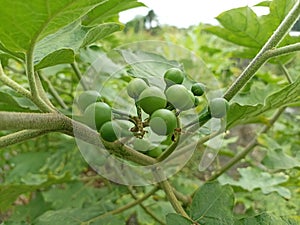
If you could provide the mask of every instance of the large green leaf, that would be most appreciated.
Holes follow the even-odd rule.
[[[233,211],[234,199],[233,192],[232,188],[228,185],[223,186],[216,182],[207,183],[200,187],[196,192],[193,199],[191,207],[190,215],[193,220],[197,221],[201,224],[216,225],[214,224],[230,225],[234,223]]]
[[[206,30],[236,44],[248,47],[259,48],[264,43],[266,38],[264,33],[260,30],[258,18],[251,8],[247,7],[240,8],[234,9],[224,12],[217,17],[217,19],[224,28],[216,26],[207,28]]]
[[[250,7],[244,7],[232,9],[224,12],[217,16],[217,19],[223,27],[217,26],[211,26],[205,29],[205,30],[218,36],[221,38],[233,43],[247,48],[243,50],[243,54],[238,56],[252,57],[256,54],[265,43],[287,14],[295,3],[295,0],[273,0],[269,5],[270,13],[267,15],[259,16],[258,17]],[[293,43],[299,42],[300,37],[293,37],[288,34],[281,44],[281,45],[285,45]],[[289,57],[281,57],[282,62],[286,62]]]
[[[33,0],[29,1],[17,0],[12,1],[8,0],[1,0],[0,3],[3,7],[0,7],[0,42],[10,51],[26,53],[28,50],[33,48],[36,43],[47,36],[56,32],[63,27],[71,23],[84,15],[97,6],[103,3],[105,0],[53,0],[49,1],[43,0]]]
[[[283,197],[287,199],[291,198],[291,192],[286,188],[279,185],[288,181],[288,176],[285,175],[281,173],[274,174],[266,173],[268,172],[263,172],[255,168],[249,167],[245,168],[238,169],[238,170],[241,176],[239,180],[235,180],[230,177],[223,175],[218,179],[222,184],[229,184],[235,186],[239,186],[246,190],[251,191],[252,191],[257,188],[261,189],[261,190],[264,194],[268,194],[272,192],[276,192]]]
[[[231,104],[228,112],[227,121],[227,127],[228,129],[238,124],[242,124],[251,122],[263,113],[273,109],[277,109],[286,106],[294,104],[299,104],[300,100],[300,76],[295,82],[270,95],[265,99],[264,104],[248,105],[243,105],[236,103]]]
[[[115,17],[118,13],[124,11],[128,9],[137,7],[144,6],[144,4],[140,2],[137,2],[137,0],[128,0],[124,1],[120,0],[109,0],[98,6],[88,13],[85,17],[83,21],[83,24],[89,26],[101,23],[110,19],[111,18]]]
[[[91,27],[82,26],[79,21],[77,21],[61,29],[57,32],[44,38],[44,39],[37,43],[34,53],[34,60],[36,69],[39,69],[59,64],[66,63],[70,63],[74,62],[75,54],[77,54],[80,48],[87,46],[113,33],[114,32],[122,30],[123,25],[116,23],[107,23]]]

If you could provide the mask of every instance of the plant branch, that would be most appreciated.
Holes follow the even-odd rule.
[[[0,79],[4,84],[8,86],[14,90],[18,93],[30,99],[32,99],[31,92],[21,86],[17,83],[11,79],[5,74],[1,65],[0,63]]]
[[[285,66],[286,65],[284,65],[280,63],[279,65],[284,74],[290,84],[291,83],[293,82],[292,79],[292,78],[289,72]]]
[[[50,132],[53,132],[50,130],[23,130],[21,131],[20,131],[13,133],[0,137],[0,148],[6,147],[17,143],[20,143],[27,140],[41,136]]]
[[[287,50],[294,50],[295,46],[282,48],[277,49],[277,51],[273,50],[273,52],[266,52],[276,47],[284,37],[286,34],[298,19],[300,14],[300,3],[298,0],[295,5],[275,31],[263,47],[251,62],[242,73],[229,88],[226,92],[223,97],[229,101],[240,91],[243,87],[255,74],[258,69],[269,59],[283,53],[285,54],[289,52]],[[296,49],[300,47],[297,44]]]
[[[54,107],[48,97],[43,87],[42,83],[40,79],[39,72],[35,72],[35,76],[36,84],[38,92],[39,95],[42,100],[50,107],[54,109]]]
[[[171,145],[169,146],[168,147],[157,159],[158,162],[161,162],[162,161],[172,154],[176,148],[180,140],[180,131],[175,131],[173,135],[174,135],[175,139]],[[180,122],[177,116],[177,123],[180,128],[179,123],[180,125],[179,121]]]
[[[29,83],[31,95],[31,100],[38,106],[41,111],[46,112],[55,112],[55,109],[51,107],[41,99],[43,98],[41,97],[39,92],[39,88],[37,85],[37,84],[34,67],[33,62],[33,47],[34,49],[33,45],[27,53],[25,58],[26,64],[26,73]]]
[[[137,199],[134,201],[123,206],[119,208],[105,213],[101,215],[95,217],[84,222],[84,224],[89,224],[102,218],[109,215],[115,215],[127,210],[141,203],[147,199],[155,193],[158,189],[158,187],[154,187],[153,189],[142,197]]]
[[[0,112],[1,123],[0,124],[0,130],[13,130],[34,129],[57,130],[61,130],[70,129],[71,122],[66,120],[64,115],[57,113],[28,113],[8,112]]]
[[[78,80],[81,84],[84,90],[88,90],[88,88],[86,84],[83,79],[83,77],[80,71],[76,62],[72,62],[74,63],[71,63],[71,66]]]
[[[192,200],[192,199],[189,195],[185,195],[182,193],[178,191],[174,188],[173,187],[173,191],[177,199],[182,202],[184,206],[187,206],[191,204]]]
[[[187,214],[183,208],[181,204],[176,197],[176,196],[174,193],[173,188],[170,184],[166,177],[165,177],[164,173],[161,168],[157,167],[153,170],[153,173],[156,178],[159,182],[158,183],[164,191],[169,201],[173,207],[176,212],[187,218],[191,220],[191,219]]]
[[[137,163],[141,165],[151,165],[156,163],[156,160],[133,149],[129,147],[118,141],[112,142],[107,142],[100,139],[99,133],[83,124],[73,120],[60,113],[27,113],[5,112],[0,112],[1,123],[0,124],[0,130],[7,130],[40,129],[45,130],[60,131],[70,136],[72,136],[91,144],[98,146],[102,146],[106,148],[110,153],[131,161]]]

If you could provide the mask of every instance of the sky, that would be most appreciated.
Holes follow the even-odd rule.
[[[263,1],[261,0],[138,0],[150,8],[141,7],[134,9],[128,10],[120,14],[120,21],[124,23],[132,19],[137,15],[146,15],[149,10],[153,9],[156,14],[158,15],[158,19],[161,24],[175,25],[175,26],[183,28],[192,25],[196,25],[200,23],[200,22],[204,23],[217,24],[217,22],[214,18],[222,12],[230,9],[245,6],[253,6],[258,3]],[[266,11],[266,7],[254,7],[256,13],[261,14],[259,15],[269,13]]]

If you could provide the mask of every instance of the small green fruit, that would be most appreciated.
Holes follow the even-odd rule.
[[[133,147],[136,151],[145,152],[149,150],[151,145],[152,144],[148,141],[144,139],[142,139],[138,138],[134,140]]]
[[[145,112],[150,115],[155,111],[159,109],[165,108],[167,103],[166,97],[162,90],[157,87],[153,86],[147,88],[141,93],[137,102],[139,105],[143,110]]]
[[[195,98],[194,107],[197,107],[200,103],[199,99],[196,97]]]
[[[120,135],[120,127],[112,121],[107,121],[109,122],[104,123],[101,128],[100,131],[100,135],[105,141],[112,142],[116,141]]]
[[[162,147],[161,149],[158,145],[158,147],[156,147],[146,152],[146,154],[150,156],[155,158],[159,157],[162,153],[163,152]]]
[[[133,78],[128,84],[127,88],[127,92],[130,97],[134,99],[138,99],[138,98],[142,91],[148,87],[147,83],[142,79],[140,78]]]
[[[104,123],[111,120],[112,116],[112,111],[110,106],[103,102],[95,102],[87,107],[85,111],[83,116],[85,121],[87,125],[94,129],[95,129],[99,130]]]
[[[184,78],[184,74],[180,69],[176,68],[171,68],[169,69],[165,72],[164,77],[165,82],[168,87],[175,84],[181,84],[183,82]]]
[[[172,111],[165,109],[160,109],[158,110],[157,110],[151,115],[149,125],[152,131],[159,135],[167,135],[173,132],[177,125],[177,119],[175,115]]]
[[[190,91],[182,85],[176,84],[177,85],[173,85],[166,90],[166,95],[168,102],[170,102],[176,109],[183,110],[181,111],[187,110],[193,107],[195,102],[195,97],[191,91]]]
[[[93,103],[100,101],[101,101],[101,97],[100,93],[94,90],[88,90],[90,91],[86,91],[80,94],[77,100],[77,102],[79,109],[83,112],[87,107]]]
[[[228,110],[229,106],[229,104],[227,100],[223,98],[214,98],[216,99],[212,99],[209,103],[209,110],[212,117],[217,118],[221,118],[225,116]]]
[[[205,90],[205,85],[201,83],[194,83],[191,88],[192,93],[196,96],[202,96],[204,94]]]

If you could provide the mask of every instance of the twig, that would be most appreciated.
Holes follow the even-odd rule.
[[[158,182],[158,183],[164,191],[169,201],[173,207],[176,212],[187,218],[191,220],[191,219],[187,214],[180,203],[176,197],[174,193],[173,188],[170,184],[166,177],[165,177],[164,173],[161,168],[158,167],[157,166],[153,172],[153,173],[156,178]]]
[[[72,64],[71,62],[71,66],[78,80],[82,86],[84,90],[88,90],[88,88],[85,82],[84,83],[83,77],[80,71],[76,62],[73,62]]]
[[[0,148],[6,147],[17,143],[20,143],[27,140],[41,136],[50,132],[53,132],[50,130],[23,130],[21,131],[20,131],[13,133],[0,137]]]
[[[154,187],[153,189],[142,197],[134,201],[123,206],[119,208],[108,212],[90,219],[84,222],[84,224],[89,224],[102,218],[109,215],[115,215],[127,210],[141,203],[147,199],[155,193],[158,189],[158,187]]]
[[[284,74],[287,79],[289,83],[292,83],[292,79],[286,67],[284,67],[286,66],[280,63],[279,65]]]
[[[167,225],[160,219],[149,209],[141,202],[140,204],[139,204],[144,211],[151,217],[156,221],[161,224],[163,225]],[[135,195],[135,194],[131,187],[132,186],[127,186],[128,189],[131,196],[136,200],[139,198]]]
[[[1,61],[0,64],[0,79],[4,84],[8,86],[14,90],[18,93],[30,99],[32,99],[31,92],[21,86],[17,83],[8,77],[4,72],[1,65]]]
[[[35,72],[35,76],[36,84],[38,92],[38,94],[40,97],[45,103],[46,104],[51,108],[55,109],[48,97],[43,87],[42,83],[40,79],[39,72]]]

